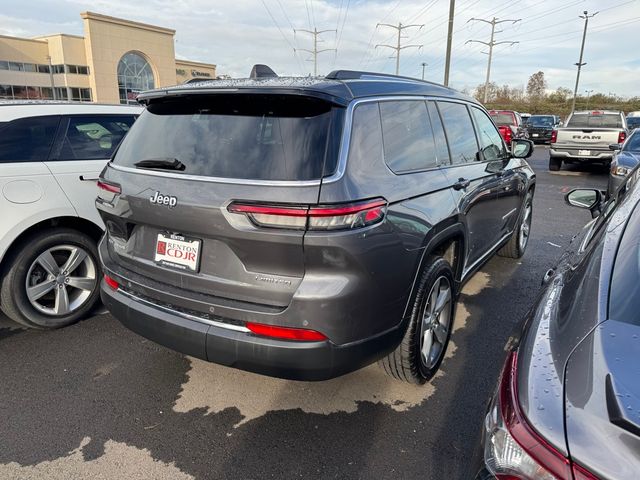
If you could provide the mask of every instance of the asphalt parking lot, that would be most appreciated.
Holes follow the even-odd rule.
[[[332,478],[374,478],[467,479],[469,459],[477,441],[487,398],[494,387],[504,356],[503,347],[534,300],[543,273],[552,266],[574,234],[591,218],[588,212],[566,206],[562,197],[569,189],[582,186],[606,187],[606,172],[602,169],[575,168],[548,173],[546,147],[538,146],[530,162],[538,174],[531,239],[525,256],[519,262],[495,257],[465,287],[455,321],[453,339],[440,372],[431,383],[420,388],[393,381],[375,366],[327,382],[309,383],[273,379],[210,364],[174,353],[126,330],[108,314],[100,314],[67,329],[50,332],[26,331],[0,318],[0,478],[100,479],[123,478],[185,479]]]

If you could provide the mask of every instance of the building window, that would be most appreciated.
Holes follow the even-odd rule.
[[[7,61],[0,61],[0,70],[9,70],[9,62]]]
[[[49,65],[46,65],[40,64],[37,66],[39,74],[40,73],[50,73],[50,70]]]
[[[55,98],[58,100],[68,100],[67,89],[64,87],[55,87]]]
[[[117,68],[120,103],[128,104],[135,104],[137,96],[142,91],[155,88],[155,83],[153,73],[151,67],[144,57],[136,53],[130,52],[122,57]]]
[[[13,71],[24,71],[24,64],[20,62],[9,62],[9,69]]]
[[[52,70],[54,74],[61,74],[65,73],[65,66],[61,64],[59,65],[52,65]]]
[[[87,75],[89,74],[89,67],[87,66],[77,66],[78,74]]]

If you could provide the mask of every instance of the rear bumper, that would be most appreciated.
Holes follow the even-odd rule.
[[[182,353],[215,363],[270,376],[296,380],[314,381],[330,379],[364,367],[391,352],[401,340],[403,332],[403,323],[382,334],[345,345],[336,345],[329,341],[315,342],[301,342],[280,340],[256,336],[240,325],[224,325],[218,322],[195,318],[187,314],[153,303],[121,289],[113,290],[103,282],[101,286],[101,297],[104,304],[121,323],[132,331],[157,343]]]
[[[590,151],[590,155],[580,155],[579,152],[583,149],[556,147],[558,146],[552,146],[549,150],[550,156],[554,158],[558,158],[587,163],[610,163],[614,154],[609,150],[604,150],[584,149]]]

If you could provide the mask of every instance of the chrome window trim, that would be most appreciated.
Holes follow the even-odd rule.
[[[387,95],[383,96],[374,96],[352,100],[346,108],[345,118],[340,145],[336,170],[331,176],[315,180],[264,180],[212,177],[197,175],[179,174],[168,172],[119,166],[110,161],[106,167],[120,171],[145,175],[156,176],[214,183],[283,187],[303,187],[318,186],[339,181],[345,175],[349,151],[354,111],[360,104],[385,101],[426,101],[430,100],[437,101],[445,101],[462,104],[467,106],[474,103],[468,100],[430,95]]]
[[[248,328],[240,326],[228,324],[212,320],[209,320],[182,312],[174,310],[139,297],[129,292],[119,289],[117,292],[135,301],[160,310],[173,315],[179,316],[186,319],[221,328],[246,333],[251,332]]]

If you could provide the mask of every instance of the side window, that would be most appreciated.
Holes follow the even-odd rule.
[[[435,103],[431,101],[427,102],[427,103],[436,147],[436,152],[439,165],[446,165],[450,164],[450,156],[445,133],[441,118],[439,112]]]
[[[389,101],[379,103],[382,122],[383,145],[385,161],[390,169],[396,173],[403,173],[422,170],[437,166],[436,152],[431,124],[424,101]]]
[[[485,161],[492,161],[504,158],[507,154],[501,137],[493,122],[484,112],[472,106],[471,111],[474,118],[482,154]]]
[[[478,148],[473,125],[466,106],[464,104],[449,102],[438,102],[438,107],[441,114],[447,136],[452,162],[454,164],[462,164],[472,162],[478,160]]]
[[[59,116],[50,116],[46,117],[34,117],[18,119],[7,123],[0,126],[0,163],[15,162],[42,161],[46,161],[48,157],[51,146],[55,137],[60,118]]]
[[[124,137],[133,123],[135,117],[128,115],[95,115],[91,116],[72,116],[68,118],[68,125],[57,159],[62,160],[87,160],[108,159]]]
[[[378,161],[382,161],[383,150],[382,139],[382,133],[379,108],[377,103],[366,103],[356,107],[353,116],[353,123],[350,141],[349,158],[349,162],[353,161],[359,165],[375,165]]]

